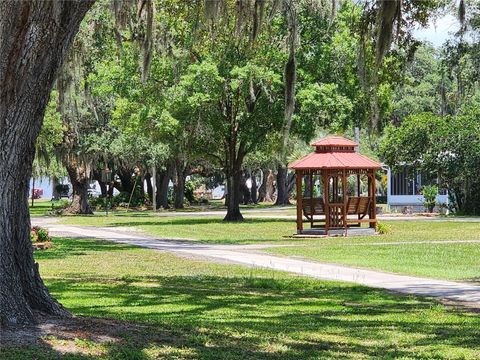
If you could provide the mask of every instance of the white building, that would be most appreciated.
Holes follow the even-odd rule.
[[[404,167],[403,172],[394,173],[389,167],[387,171],[388,177],[388,185],[387,202],[391,210],[402,211],[422,212],[426,210],[423,204],[424,199],[421,193],[423,186],[427,185],[438,184],[438,179],[429,179],[423,174],[416,172],[413,174],[409,173],[408,167]],[[437,204],[448,204],[448,195],[444,189],[440,189],[439,194],[437,197]]]

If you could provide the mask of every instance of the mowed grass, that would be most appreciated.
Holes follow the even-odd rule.
[[[405,222],[393,221],[388,223],[393,231],[388,235],[307,240],[303,240],[289,247],[273,248],[265,250],[273,254],[285,256],[294,256],[317,261],[342,264],[397,273],[415,275],[434,278],[480,282],[480,222],[426,221],[409,221]]]
[[[479,281],[480,275],[480,243],[463,243],[459,241],[480,241],[480,223],[459,221],[386,221],[392,230],[388,235],[352,237],[339,237],[312,239],[290,239],[295,227],[294,221],[286,219],[248,219],[241,223],[227,223],[222,221],[220,217],[176,217],[132,216],[106,216],[65,218],[61,221],[71,224],[86,226],[119,227],[128,227],[142,230],[149,234],[162,238],[182,238],[205,243],[234,244],[262,243],[285,244],[290,246],[282,248],[271,248],[266,251],[283,256],[296,256],[310,259],[375,269],[391,272],[446,279]]]
[[[31,200],[29,200],[29,205],[30,215],[34,217],[43,216],[47,215],[52,209],[52,202],[44,199],[34,200],[34,205],[32,208],[31,204]]]
[[[307,246],[276,248],[271,248],[266,251],[277,255],[288,256],[295,256],[318,261],[336,263],[391,272],[408,274],[443,279],[462,280],[480,282],[480,243],[440,243],[436,244],[420,244],[370,245],[357,244],[336,246],[320,244],[315,246]]]
[[[55,239],[53,249],[36,253],[42,275],[50,291],[74,314],[116,319],[143,325],[139,334],[124,333],[120,342],[97,344],[80,337],[74,342],[85,354],[60,355],[51,345],[61,343],[61,339],[44,339],[44,345],[21,348],[8,347],[0,350],[0,359],[157,359],[161,358],[180,359],[358,359],[426,358],[473,359],[480,358],[480,318],[477,314],[453,310],[428,299],[397,295],[350,284],[320,281],[271,271],[210,263],[123,245],[80,239]]]
[[[391,233],[380,236],[336,237],[313,239],[294,239],[290,238],[296,231],[295,221],[290,219],[263,218],[259,214],[252,215],[242,222],[235,223],[222,221],[222,216],[154,216],[142,214],[120,214],[107,216],[103,215],[66,217],[62,218],[61,223],[82,226],[115,227],[132,228],[142,230],[149,234],[163,238],[179,238],[208,243],[235,244],[242,244],[269,241],[273,243],[285,242],[306,245],[354,243],[401,242],[480,240],[480,222],[472,222],[448,220],[442,221],[437,220],[395,221],[382,221],[392,228]]]
[[[222,217],[205,216],[189,217],[184,216],[174,217],[165,217],[138,215],[134,216],[118,215],[111,216],[91,216],[62,218],[61,223],[83,226],[115,227],[132,228],[142,230],[149,234],[160,238],[177,239],[187,239],[204,243],[239,244],[255,243],[268,241],[273,242],[287,240],[283,237],[292,235],[294,230],[294,223],[289,220],[262,218],[248,219],[239,223],[231,223],[222,221]]]

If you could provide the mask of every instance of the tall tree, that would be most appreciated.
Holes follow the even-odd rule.
[[[288,29],[287,43],[288,51],[288,59],[286,62],[284,71],[285,103],[283,133],[280,155],[280,162],[277,171],[277,194],[276,205],[285,205],[289,204],[289,198],[287,188],[288,171],[286,163],[287,146],[289,142],[292,123],[295,108],[297,73],[297,66],[296,49],[299,43],[299,23],[295,1],[291,0],[283,0],[284,13]]]
[[[38,266],[34,261],[30,237],[30,221],[27,201],[29,180],[32,172],[32,164],[35,153],[35,143],[41,127],[45,110],[55,79],[56,73],[77,32],[81,21],[93,2],[88,0],[78,1],[30,1],[0,0],[0,52],[2,56],[0,64],[0,261],[0,324],[25,324],[34,322],[34,310],[50,314],[67,315],[66,310],[49,294],[40,277]]]

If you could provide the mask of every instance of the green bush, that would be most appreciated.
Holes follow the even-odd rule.
[[[61,199],[57,201],[54,201],[52,204],[52,209],[55,210],[61,210],[67,208],[70,204],[69,200],[65,199]]]
[[[103,209],[104,209],[107,202],[109,203],[110,201],[103,197],[92,197],[88,199],[89,205],[93,208],[98,210]],[[109,204],[106,205],[109,206]]]
[[[45,228],[40,228],[37,233],[38,237],[38,241],[41,242],[45,242],[50,240],[50,239],[49,235],[48,230],[44,229]]]
[[[184,194],[189,203],[194,203],[195,199],[194,197],[195,185],[193,181],[190,180],[185,183],[185,187]]]
[[[31,228],[30,239],[31,237],[32,242],[45,242],[50,241],[50,237],[47,229],[42,228],[37,226],[35,226]]]
[[[115,195],[112,199],[112,206],[116,207],[121,205],[125,205],[128,204],[130,198],[130,194],[126,192],[120,192],[119,194]]]
[[[145,204],[145,194],[140,187],[137,187],[133,194],[132,199],[131,197],[130,207],[136,207],[141,206]],[[112,203],[112,207],[123,206],[127,206],[130,200],[131,194],[127,192],[122,192],[112,198],[111,203]]]
[[[425,185],[422,190],[422,194],[424,198],[423,203],[430,213],[434,211],[433,210],[436,204],[436,198],[438,194],[438,187],[435,185]]]
[[[391,226],[384,223],[382,223],[378,222],[376,228],[378,234],[382,234],[382,235],[391,233],[392,231],[392,230]]]

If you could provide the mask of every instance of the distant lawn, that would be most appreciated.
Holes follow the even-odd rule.
[[[84,351],[85,355],[69,355],[60,358],[79,359],[292,359],[425,358],[478,359],[480,355],[480,318],[477,314],[454,311],[427,299],[389,294],[382,291],[349,284],[314,280],[271,271],[244,268],[239,266],[215,264],[177,257],[169,254],[115,244],[79,239],[67,240],[55,239],[53,249],[36,253],[42,274],[49,288],[60,301],[75,314],[118,319],[145,325],[139,337],[125,332],[122,342],[100,345],[84,340],[81,333],[74,343]],[[60,357],[50,344],[70,345],[61,339],[47,338],[44,345],[22,348],[7,348],[0,351],[0,358],[7,360],[30,359],[51,359]]]
[[[287,237],[294,233],[295,221],[283,219],[249,219],[242,223],[225,223],[218,217],[201,217],[161,218],[150,216],[122,216],[96,217],[77,217],[62,219],[65,223],[87,226],[118,227],[130,227],[143,230],[147,233],[162,238],[183,238],[206,243],[236,244],[257,243],[266,243],[298,245],[291,247],[267,249],[272,253],[285,256],[297,256],[315,260],[363,267],[392,272],[446,279],[469,280],[477,281],[480,277],[480,243],[430,244],[421,244],[417,242],[440,241],[480,240],[480,223],[441,221],[388,221],[393,233],[381,236],[345,237],[310,239],[292,239]],[[367,245],[370,243],[392,243],[391,245]],[[392,244],[412,241],[415,244]]]
[[[435,222],[415,221],[401,222],[393,221],[388,223],[392,228],[392,234],[377,236],[302,240],[293,246],[281,248],[272,248],[265,250],[271,253],[284,256],[295,256],[318,261],[335,263],[406,274],[444,279],[461,280],[480,282],[480,242],[466,243],[460,241],[480,241],[480,223],[456,222]]]
[[[52,202],[44,199],[34,200],[34,207],[31,206],[31,200],[29,200],[29,205],[30,215],[35,217],[38,216],[43,216],[47,215],[48,212],[52,210]]]
[[[262,242],[267,241],[296,243],[309,246],[323,244],[361,243],[378,242],[406,242],[456,240],[480,240],[480,222],[430,221],[381,221],[388,224],[393,229],[390,234],[379,236],[344,237],[311,239],[289,239],[284,237],[293,235],[296,231],[295,221],[290,219],[260,218],[249,218],[239,223],[231,223],[223,222],[221,216],[173,217],[160,217],[138,213],[140,214],[119,214],[107,216],[79,216],[62,218],[62,223],[84,226],[117,227],[130,227],[143,230],[149,234],[164,238],[184,238],[203,242],[232,244]]]
[[[221,217],[204,216],[192,217],[169,217],[147,216],[138,215],[134,216],[119,216],[113,215],[108,217],[104,216],[70,217],[62,218],[62,222],[68,224],[84,226],[117,227],[129,227],[142,230],[149,234],[163,238],[180,238],[203,242],[231,244],[264,242],[268,241],[272,242],[285,240],[283,236],[293,235],[295,224],[290,220],[278,219],[248,219],[240,223],[231,223],[223,222]]]
[[[297,256],[318,261],[329,262],[349,265],[381,270],[389,272],[401,273],[443,279],[464,280],[480,282],[480,243],[442,243],[438,244],[416,244],[365,246],[360,245],[354,246],[321,245],[304,247],[273,248],[266,250],[271,253],[286,256]]]

